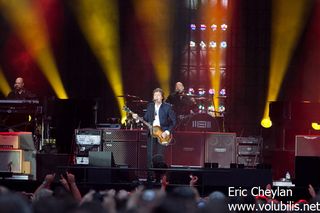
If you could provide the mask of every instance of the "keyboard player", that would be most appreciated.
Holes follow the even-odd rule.
[[[34,109],[36,104],[34,102],[37,100],[30,100],[32,99],[36,99],[36,96],[29,91],[24,87],[24,82],[23,78],[19,77],[15,79],[14,89],[8,95],[6,100],[0,100],[0,131],[32,131],[33,127],[32,123],[29,119],[29,115],[34,115]]]
[[[14,86],[14,90],[9,93],[7,97],[7,99],[12,100],[21,100],[30,99],[34,99],[37,97],[29,91],[24,87],[24,81],[22,77],[17,77],[19,78],[16,78]]]

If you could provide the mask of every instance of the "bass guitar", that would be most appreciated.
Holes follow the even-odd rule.
[[[164,132],[161,128],[160,126],[153,126],[149,123],[145,121],[142,117],[138,116],[137,117],[136,119],[140,121],[148,127],[152,136],[152,137],[157,138],[158,143],[162,145],[167,146],[171,143],[172,139],[172,134],[167,135],[166,137],[162,137],[162,133]],[[136,114],[130,110],[127,106],[124,106],[123,109],[125,111],[128,113],[132,114]]]

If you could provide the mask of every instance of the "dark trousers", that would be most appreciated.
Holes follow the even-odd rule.
[[[149,169],[154,167],[153,163],[153,159],[157,161],[157,159],[160,159],[164,160],[164,146],[158,143],[157,138],[154,138],[150,135],[149,135],[147,143],[147,168]]]

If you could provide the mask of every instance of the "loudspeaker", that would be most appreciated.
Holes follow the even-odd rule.
[[[112,152],[114,157],[115,163],[117,165],[127,165],[128,167],[135,168],[137,167],[137,142],[133,141],[126,141],[121,142],[115,141],[112,141],[108,142],[103,142],[103,151]]]
[[[220,168],[229,168],[231,163],[235,163],[235,159],[236,155],[235,150],[235,144],[236,134],[234,133],[206,133],[205,140],[205,162],[208,163],[218,163]]]
[[[112,152],[108,151],[101,152],[89,151],[89,164],[90,166],[107,167],[114,167],[115,164]]]
[[[129,130],[131,131],[123,130],[106,129],[102,129],[102,137],[104,141],[108,142],[112,142],[117,141],[117,142],[122,141],[124,142],[129,141],[137,141],[138,139],[138,135],[139,131],[135,130]]]
[[[320,158],[320,135],[296,135],[295,142],[295,156],[319,156]]]
[[[172,144],[172,166],[195,167],[203,167],[204,165],[204,139],[203,134],[205,133],[195,132],[176,132],[174,135],[174,140]]]

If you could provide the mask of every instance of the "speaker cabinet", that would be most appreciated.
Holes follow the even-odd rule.
[[[296,135],[295,142],[295,156],[316,156],[320,157],[320,135]]]
[[[174,140],[172,143],[172,166],[203,167],[204,163],[204,145],[203,134],[205,133],[197,132],[176,132],[174,135]]]
[[[103,152],[89,151],[89,164],[90,166],[107,167],[114,167],[115,165],[114,158],[112,152],[106,151]]]
[[[139,131],[135,130],[119,130],[103,129],[102,132],[102,136],[103,140],[108,142],[119,141],[125,142],[128,141],[137,141],[138,139],[138,135]]]
[[[107,151],[112,152],[114,157],[115,163],[117,165],[125,165],[131,168],[136,168],[137,166],[137,142],[133,141],[121,141],[123,142],[115,141],[111,141],[109,142],[103,142],[103,151]]]
[[[230,167],[230,163],[235,163],[235,156],[236,158],[235,149],[235,144],[236,134],[234,133],[206,133],[205,140],[205,162],[208,163],[218,163],[220,168],[228,168]]]

